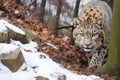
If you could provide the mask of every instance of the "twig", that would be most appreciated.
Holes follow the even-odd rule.
[[[58,50],[58,48],[54,45],[50,43],[45,43],[50,46],[56,50]]]
[[[61,29],[72,28],[73,30],[74,26],[72,25],[68,25],[70,26],[62,26],[57,28],[57,29]]]
[[[32,0],[30,4],[29,4],[25,10],[25,14],[27,10],[29,10],[30,7],[34,4],[35,0]]]
[[[11,0],[7,2],[4,4],[4,7],[8,6],[9,4],[13,2],[13,0]]]

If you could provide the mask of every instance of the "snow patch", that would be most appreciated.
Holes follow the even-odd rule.
[[[100,80],[100,77],[93,75],[88,76],[84,75],[79,75],[75,74],[70,71],[65,69],[65,68],[60,67],[60,65],[52,60],[49,56],[44,53],[40,52],[37,52],[37,50],[35,50],[37,46],[35,42],[31,42],[27,44],[22,44],[21,42],[17,41],[11,40],[11,43],[10,44],[6,44],[0,43],[0,47],[1,46],[5,45],[6,47],[3,51],[9,51],[14,48],[14,49],[18,47],[20,47],[25,60],[25,62],[18,71],[13,73],[6,67],[1,63],[0,64],[0,80],[35,80],[35,77],[39,76],[43,76],[44,77],[49,78],[49,80],[58,80],[57,77],[60,74],[64,74],[66,76],[66,80],[72,80],[70,79],[79,80]],[[29,50],[31,51],[26,51],[26,49]],[[26,71],[25,69],[26,67]],[[10,46],[7,46],[8,45]]]
[[[0,43],[0,55],[3,54],[7,54],[11,52],[12,52],[18,48],[19,47],[12,44],[2,43]]]
[[[14,25],[13,25],[2,19],[0,21],[0,26],[1,24],[4,31],[6,28],[13,30],[13,31],[23,35],[25,35],[25,32]],[[0,30],[1,31],[2,31],[1,27]]]
[[[3,25],[0,21],[0,32],[3,32],[7,30],[7,29],[4,25],[4,23]]]

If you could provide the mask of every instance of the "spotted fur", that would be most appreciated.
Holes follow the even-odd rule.
[[[97,67],[101,66],[104,60],[105,56],[106,54],[107,56],[108,48],[109,39],[110,31],[110,26],[112,14],[111,9],[104,1],[96,0],[91,0],[89,3],[84,6],[78,18],[74,18],[73,20],[73,24],[75,28],[73,31],[73,37],[75,45],[79,47],[85,52],[88,57],[89,61],[89,67],[97,66]]]

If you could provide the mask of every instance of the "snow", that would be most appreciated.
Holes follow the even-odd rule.
[[[20,71],[18,72],[12,73],[0,74],[0,80],[35,80],[35,78],[33,72]],[[27,74],[27,75],[26,76],[26,74]]]
[[[25,32],[14,25],[11,24],[6,21],[1,19],[0,21],[0,25],[3,25],[1,26],[0,27],[2,27],[3,29],[0,28],[0,32],[6,30],[6,28],[7,28],[16,32],[20,34],[25,35]]]
[[[7,30],[7,29],[3,24],[2,25],[0,21],[0,25],[1,29],[0,27],[0,32],[3,32]]]
[[[15,41],[11,39],[10,41],[12,41],[10,43],[21,47],[22,48],[27,49],[25,50],[30,50],[36,52],[37,52],[38,46],[39,45],[35,42],[31,41],[30,40],[28,44],[24,44],[24,45],[19,41]],[[30,46],[31,43],[32,46]]]
[[[37,75],[38,76],[42,76],[48,78],[50,79],[48,80],[58,80],[57,78],[60,74],[64,74],[66,76],[66,80],[100,80],[102,79],[98,76],[92,75],[88,76],[84,75],[80,75],[73,73],[70,71],[62,67],[57,63],[52,60],[49,56],[44,53],[40,52],[37,51],[38,46],[36,42],[30,41],[29,43],[25,44],[23,44],[19,41],[15,41],[11,39],[9,44],[7,43],[0,43],[0,55],[6,53],[10,53],[8,52],[13,51],[17,48],[20,48],[22,53],[25,60],[25,63],[21,66],[19,70],[15,72],[11,72],[7,67],[0,62],[0,80],[36,80]],[[12,30],[22,34],[24,34],[24,32],[20,29],[4,20],[0,20],[0,24],[4,25],[4,27],[12,29]],[[1,27],[0,26],[0,31],[4,30],[6,30]]]
[[[19,10],[15,10],[14,13],[17,14],[21,12]]]
[[[3,65],[0,61],[0,79],[1,80],[1,79],[3,76],[1,75],[13,74],[12,73],[5,65]],[[8,74],[6,74],[6,73],[7,73]]]
[[[0,43],[0,54],[7,54],[11,52],[12,52],[18,48],[19,47],[12,44],[2,43]]]
[[[55,62],[50,58],[49,57],[49,56],[44,53],[40,52],[37,52],[36,48],[34,47],[37,47],[36,43],[31,41],[30,43],[26,44],[22,44],[21,42],[17,41],[11,40],[10,44],[5,44],[5,46],[8,45],[12,45],[8,47],[4,47],[7,48],[3,50],[7,50],[8,48],[8,51],[12,49],[14,49],[18,47],[20,47],[26,63],[24,63],[22,67],[16,72],[13,73],[6,67],[1,63],[0,64],[0,80],[35,80],[35,77],[39,76],[43,76],[49,78],[49,80],[57,80],[57,76],[60,74],[65,74],[67,79],[68,80],[74,79],[75,80],[100,80],[100,77],[93,75],[88,76],[84,75],[79,75],[72,73],[72,72],[61,67],[60,66],[59,64]],[[25,71],[22,70],[26,68],[27,66],[27,70]],[[25,50],[25,49],[30,50],[30,52]],[[0,46],[4,44],[2,43],[0,43]],[[33,68],[34,66],[34,70]]]

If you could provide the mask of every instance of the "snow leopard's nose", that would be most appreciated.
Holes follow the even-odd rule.
[[[89,44],[84,44],[88,47],[91,45]]]
[[[88,47],[91,45],[91,39],[90,38],[86,38],[84,42],[85,46]]]

